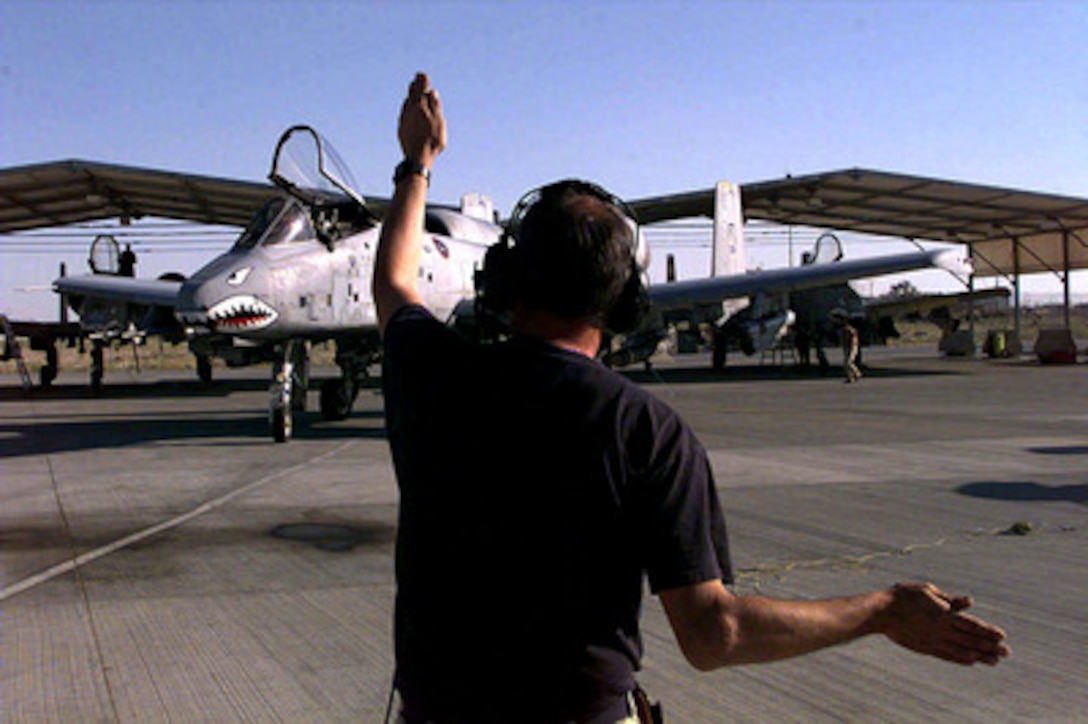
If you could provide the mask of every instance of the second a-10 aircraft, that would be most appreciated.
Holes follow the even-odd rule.
[[[269,361],[273,364],[269,415],[272,438],[282,443],[293,435],[293,412],[305,407],[310,344],[333,340],[340,377],[325,381],[320,393],[320,411],[326,420],[347,417],[369,366],[380,359],[381,345],[369,287],[385,201],[363,199],[338,155],[323,137],[307,125],[288,128],[276,146],[270,177],[275,186],[74,161],[0,171],[0,194],[14,199],[39,194],[30,217],[8,223],[9,230],[138,213],[211,222],[238,219],[246,207],[259,208],[232,247],[186,279],[141,280],[106,274],[61,276],[53,286],[80,316],[101,360],[101,345],[110,341],[105,329],[117,323],[91,322],[90,310],[122,306],[131,326],[148,327],[173,339],[187,339],[202,379],[210,379],[213,356],[233,367]],[[713,191],[632,202],[632,209],[654,221],[693,215],[692,208],[714,213],[716,260],[710,277],[649,286],[652,311],[642,329],[614,343],[605,357],[620,365],[649,359],[668,328],[679,320],[716,325],[720,360],[728,344],[753,352],[778,342],[794,321],[789,295],[809,288],[841,288],[843,307],[857,299],[845,282],[859,278],[939,266],[959,275],[968,272],[959,250],[926,251],[749,273],[745,271],[740,188],[722,183]],[[503,230],[485,198],[467,195],[459,208],[428,206],[420,277],[422,297],[436,315],[468,329],[474,328],[475,277],[488,247],[499,239]],[[61,189],[72,175],[80,180],[74,191],[49,197],[49,189]],[[650,255],[640,234],[639,262],[645,274]]]

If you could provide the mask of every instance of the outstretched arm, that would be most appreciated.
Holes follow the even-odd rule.
[[[383,331],[390,318],[402,306],[421,303],[418,285],[423,227],[428,181],[423,175],[413,173],[405,176],[397,183],[382,226],[372,282],[372,293],[376,305],[379,327]],[[438,156],[446,146],[447,138],[446,126],[438,93],[431,88],[428,77],[421,73],[412,80],[399,117],[398,137],[406,159],[429,171]]]
[[[789,601],[732,595],[719,580],[661,592],[660,597],[681,648],[690,664],[703,671],[728,665],[767,662],[798,656],[878,632],[910,650],[960,664],[995,664],[1010,653],[1002,630],[963,612],[972,604],[969,598],[949,596],[930,584],[902,584],[886,590],[853,597],[818,601]]]

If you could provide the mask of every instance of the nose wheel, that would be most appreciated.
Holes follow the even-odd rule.
[[[293,431],[293,416],[289,405],[285,406],[278,405],[271,410],[270,417],[270,423],[272,435],[275,442],[280,443],[286,442],[291,438]]]
[[[278,443],[287,442],[293,435],[293,412],[305,410],[305,400],[308,378],[307,370],[308,364],[307,344],[303,342],[291,340],[286,343],[282,360],[276,364],[272,381],[269,414],[270,428],[273,440]]]

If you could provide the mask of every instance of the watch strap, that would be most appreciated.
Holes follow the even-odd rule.
[[[395,185],[413,175],[417,175],[422,176],[429,185],[431,178],[431,170],[418,162],[410,159],[405,159],[398,164],[395,168],[393,179]]]

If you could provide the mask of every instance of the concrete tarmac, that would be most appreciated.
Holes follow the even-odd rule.
[[[13,373],[0,379],[0,722],[382,722],[386,709],[392,672],[391,627],[396,498],[378,393],[364,389],[349,419],[332,424],[306,412],[288,445],[269,441],[265,372],[216,370],[219,381],[205,389],[183,373],[108,373],[101,396],[91,395],[81,374],[64,374],[53,389],[23,394]],[[788,662],[699,674],[683,663],[657,600],[647,598],[643,621],[647,652],[642,684],[664,703],[668,722],[767,721],[1088,721],[1088,369],[1083,365],[1042,367],[1031,361],[950,360],[926,350],[869,352],[870,371],[858,385],[789,368],[740,366],[712,375],[704,357],[688,357],[632,376],[680,411],[698,432],[710,453],[727,512],[741,593],[810,598],[861,592],[904,580],[924,579],[976,599],[975,612],[1007,629],[1014,656],[996,668],[963,668],[915,655],[875,637]],[[450,596],[487,595],[480,591],[449,591]]]

